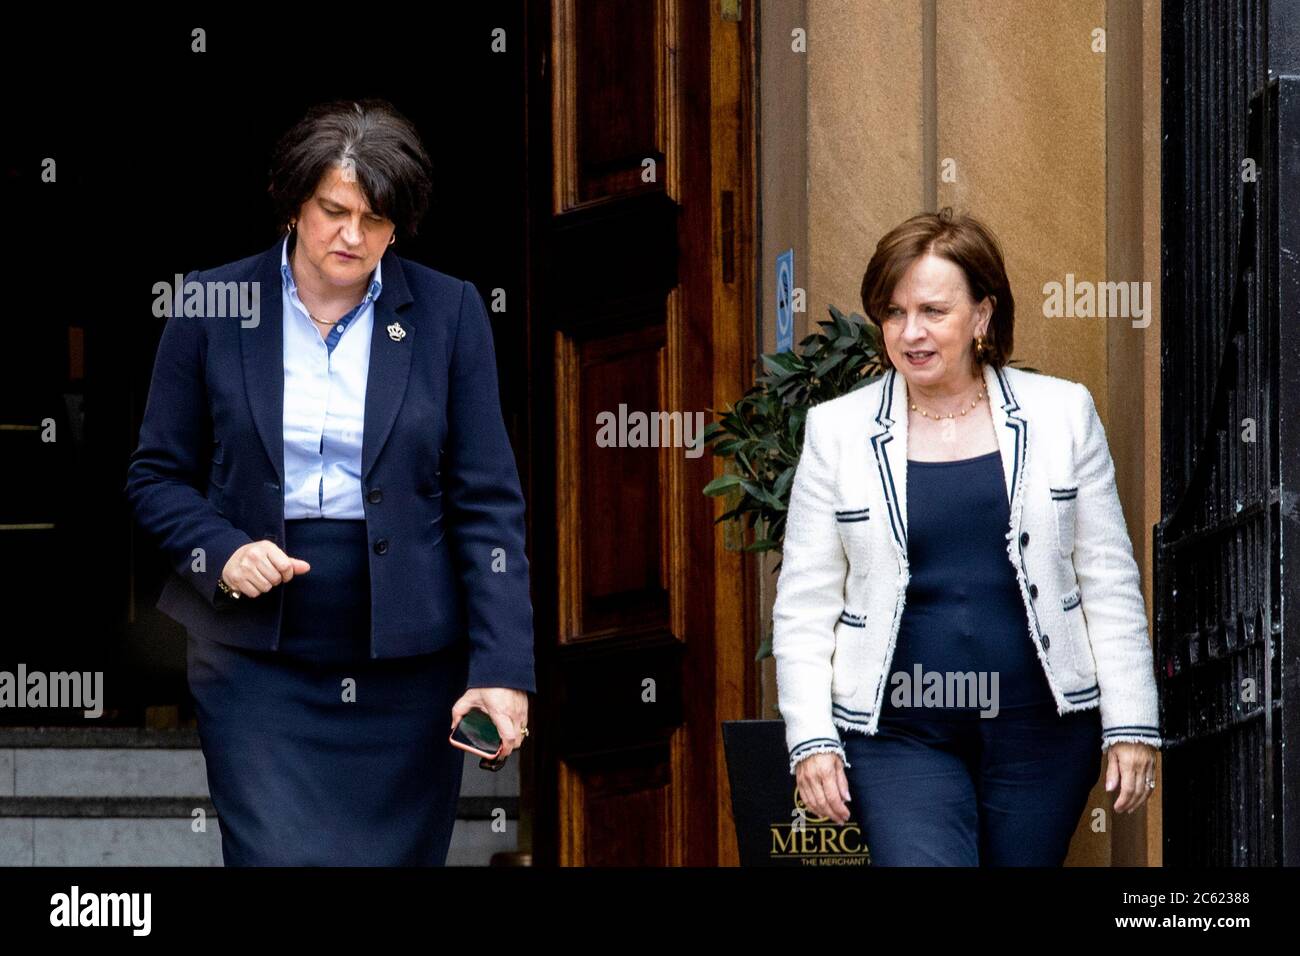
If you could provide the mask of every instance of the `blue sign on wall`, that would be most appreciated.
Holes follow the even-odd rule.
[[[776,300],[777,312],[776,339],[778,352],[793,350],[793,325],[792,298],[794,286],[793,269],[794,271],[793,248],[779,254],[776,259],[776,275],[777,281]]]

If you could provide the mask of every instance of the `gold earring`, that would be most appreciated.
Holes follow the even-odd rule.
[[[982,358],[987,350],[987,346],[985,337],[982,333],[976,336],[975,344],[975,353],[977,358]]]

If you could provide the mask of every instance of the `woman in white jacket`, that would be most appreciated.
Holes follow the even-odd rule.
[[[1089,391],[1077,383],[1006,366],[1013,342],[1014,303],[997,240],[977,219],[945,211],[911,218],[881,239],[862,279],[863,308],[883,333],[887,373],[866,386],[810,410],[791,495],[775,608],[773,649],[792,772],[808,810],[841,823],[856,817],[876,865],[1060,865],[1106,754],[1107,790],[1117,790],[1115,812],[1137,811],[1154,787],[1154,753],[1161,743],[1146,614],[1106,439]]]

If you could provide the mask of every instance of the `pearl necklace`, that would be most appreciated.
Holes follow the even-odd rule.
[[[977,397],[971,401],[969,408],[964,408],[960,410],[960,415],[965,416],[970,409],[976,407],[985,394],[982,386],[978,392]],[[935,421],[941,420],[946,416],[936,415],[930,415],[926,412],[918,407],[914,402],[909,406],[913,411],[917,411],[925,417],[934,419]],[[951,419],[954,417],[951,412],[947,414],[946,418]]]

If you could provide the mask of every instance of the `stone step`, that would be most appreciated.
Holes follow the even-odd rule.
[[[130,728],[0,728],[0,866],[221,866],[218,818],[209,798],[203,757],[195,730],[145,730]],[[467,753],[457,820],[448,857],[448,865],[487,865],[495,854],[510,854],[518,848],[518,761],[495,773],[480,770],[477,757]],[[503,810],[507,824],[505,833],[492,832],[493,814]]]

